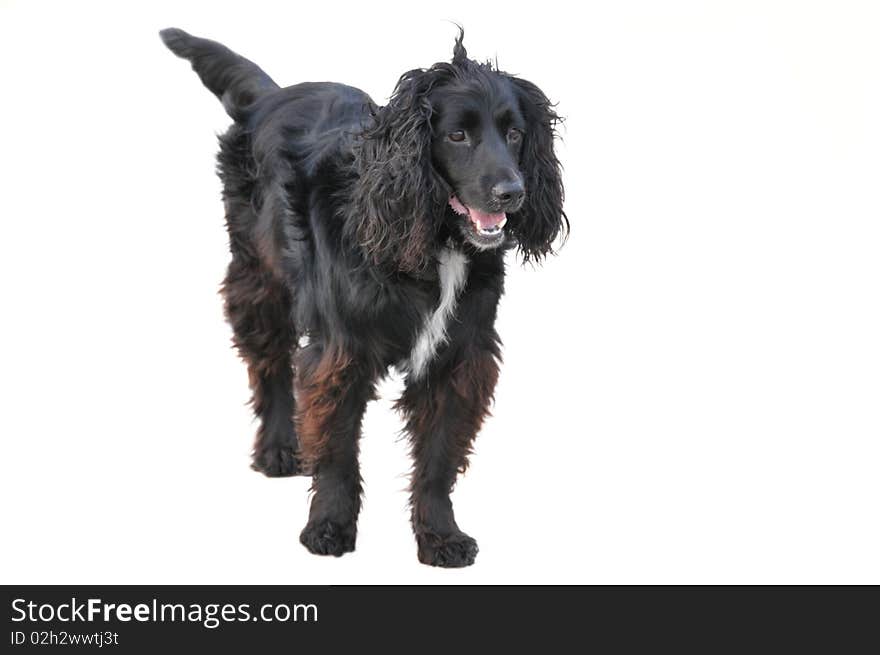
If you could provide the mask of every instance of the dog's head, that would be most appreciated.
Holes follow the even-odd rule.
[[[451,236],[478,249],[494,249],[513,240],[526,260],[539,259],[549,253],[557,236],[567,233],[568,223],[562,208],[563,190],[559,165],[553,146],[557,116],[546,96],[535,85],[469,59],[459,34],[451,61],[403,74],[388,105],[377,112],[360,145],[354,203],[359,215],[357,238],[376,264],[414,273],[428,264],[436,239]]]

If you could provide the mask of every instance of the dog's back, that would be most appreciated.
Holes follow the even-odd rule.
[[[324,161],[344,159],[346,153],[351,153],[352,137],[361,132],[365,123],[369,121],[374,106],[370,97],[361,90],[343,84],[327,82],[305,82],[259,97],[249,108],[245,123],[248,133],[252,135],[253,153],[258,166],[264,169],[271,159],[279,156],[306,178],[312,178]]]
[[[320,178],[346,173],[338,171],[339,164],[350,160],[354,138],[370,120],[377,107],[367,94],[351,86],[328,82],[305,82],[281,89],[260,67],[217,42],[193,36],[178,28],[169,28],[159,32],[163,42],[177,55],[188,60],[203,83],[221,102],[235,122],[220,139],[218,170],[224,185],[224,199],[227,205],[227,224],[232,252],[269,273],[281,276],[281,250],[290,249],[290,242],[283,230],[301,231],[293,240],[306,237],[312,226],[292,219],[289,225],[277,225],[278,217],[286,216],[287,188],[296,184],[299,196],[308,195],[310,187],[320,184]]]

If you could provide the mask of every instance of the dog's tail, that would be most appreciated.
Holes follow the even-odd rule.
[[[248,107],[261,96],[278,90],[279,86],[258,66],[219,43],[206,39],[195,37],[178,28],[168,28],[160,31],[160,36],[165,45],[175,54],[190,61],[194,70],[204,84],[222,103],[228,114],[237,121],[243,120],[248,114]]]

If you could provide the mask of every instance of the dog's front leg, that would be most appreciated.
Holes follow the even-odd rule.
[[[397,405],[406,418],[406,428],[411,440],[414,463],[411,486],[412,523],[418,546],[418,557],[422,563],[445,567],[461,567],[473,564],[478,550],[476,541],[460,530],[456,523],[450,496],[458,473],[465,470],[472,442],[488,412],[498,375],[497,345],[491,336],[485,349],[474,345],[450,349],[431,365],[425,375],[417,379],[408,379],[405,391]]]
[[[311,553],[338,556],[355,549],[356,524],[361,502],[361,481],[358,463],[358,443],[363,415],[368,401],[373,398],[376,375],[356,355],[337,347],[315,343],[298,352],[296,384],[297,415],[296,420],[302,459],[314,471],[312,489],[313,493],[308,523],[301,533],[300,541]]]

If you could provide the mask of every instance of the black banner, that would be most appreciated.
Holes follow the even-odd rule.
[[[623,649],[633,646],[737,646],[753,649],[790,648],[795,642],[835,649],[878,639],[867,631],[876,619],[880,596],[874,587],[292,587],[206,586],[202,587],[146,586],[24,586],[2,588],[6,628],[3,652],[89,649],[122,653],[215,649],[249,652],[282,649],[312,648],[332,654],[344,647],[379,647],[406,642],[416,651],[427,645],[471,646],[478,642],[497,648],[539,647],[541,652],[568,652],[599,640]]]

